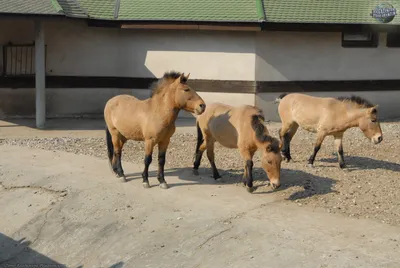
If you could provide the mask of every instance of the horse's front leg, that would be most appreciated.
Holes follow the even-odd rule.
[[[339,133],[334,135],[334,143],[337,151],[338,159],[339,164],[340,168],[345,168],[346,166],[344,159],[343,144],[342,146],[343,133]]]
[[[164,189],[168,189],[169,188],[168,185],[165,180],[164,175],[164,168],[166,160],[166,156],[167,148],[170,142],[170,138],[168,138],[158,143],[158,175],[157,177],[160,183],[160,188]]]
[[[253,186],[253,174],[252,176],[253,163],[252,159],[254,154],[255,153],[245,149],[241,149],[240,152],[240,153],[242,157],[245,161],[245,166],[244,170],[243,181],[246,187],[246,190],[250,193],[251,193],[255,190]]]
[[[311,167],[313,167],[313,164],[316,156],[321,147],[323,141],[326,136],[326,134],[324,133],[317,133],[317,139],[315,145],[314,144],[314,149],[313,153],[310,157],[308,161],[308,165]]]
[[[112,168],[116,176],[116,177],[121,178],[125,181],[125,177],[124,172],[122,166],[121,159],[122,153],[122,149],[126,141],[126,138],[121,136],[120,134],[116,135],[112,135],[112,141],[114,149],[113,157],[111,162],[112,166]]]
[[[153,152],[154,144],[153,140],[148,139],[146,140],[145,141],[145,157],[144,162],[145,166],[144,170],[142,174],[143,182],[143,187],[146,188],[150,188],[149,182],[148,179],[148,170],[150,165],[152,161],[152,156]]]

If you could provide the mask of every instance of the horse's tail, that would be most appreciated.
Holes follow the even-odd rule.
[[[112,142],[112,138],[108,128],[106,125],[106,139],[107,147],[108,157],[111,164],[111,162],[113,157],[114,151],[114,147]]]
[[[199,150],[201,145],[204,141],[204,139],[200,126],[199,128],[199,123],[197,120],[196,124],[197,130],[197,139],[196,150],[196,154]]]
[[[281,100],[287,95],[289,94],[287,93],[283,93],[277,97],[274,102],[275,103],[280,103]]]
[[[255,131],[256,137],[260,142],[264,141],[266,134],[265,136],[265,131],[266,129],[263,123],[261,122],[265,120],[263,116],[260,114],[255,114],[252,116],[251,123],[252,129]]]

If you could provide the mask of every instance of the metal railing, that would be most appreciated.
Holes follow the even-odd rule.
[[[3,71],[2,75],[9,77],[32,76],[36,75],[35,74],[35,43],[27,44],[15,44],[9,43],[3,46]]]

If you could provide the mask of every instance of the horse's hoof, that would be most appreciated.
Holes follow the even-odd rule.
[[[253,193],[255,189],[253,188],[255,187],[251,187],[247,186],[246,187],[247,192],[252,193]]]
[[[344,164],[339,164],[339,166],[342,170],[343,169],[347,167],[346,164],[342,163]]]
[[[225,183],[225,180],[221,177],[217,178],[219,179],[215,179],[215,181],[221,183]]]
[[[143,188],[147,188],[145,189],[150,188],[150,186],[148,182],[143,182],[143,184],[142,182]]]
[[[192,170],[194,175],[198,176],[199,175],[199,171],[196,169],[194,169]]]
[[[214,174],[213,177],[216,181],[217,180],[221,178],[223,178],[218,174]]]
[[[165,181],[164,183],[160,183],[159,187],[162,189],[168,189],[169,187],[167,183]]]
[[[126,182],[126,178],[124,174],[121,175],[117,173],[114,174],[118,180],[119,178],[121,182]]]
[[[310,168],[314,168],[313,164],[308,164],[309,169]]]

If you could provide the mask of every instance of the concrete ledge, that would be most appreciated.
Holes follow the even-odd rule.
[[[102,118],[104,106],[108,99],[116,95],[123,94],[130,94],[142,100],[150,97],[150,89],[144,89],[91,88],[48,88],[46,91],[46,110],[47,118]],[[273,101],[281,94],[280,92],[268,93],[229,93],[207,92],[198,92],[203,99],[207,103],[219,102],[235,106],[246,104],[259,106],[264,112],[267,120],[281,122],[277,110],[277,105]],[[0,89],[0,118],[34,118],[35,114],[35,89],[31,88],[21,89],[8,89]],[[400,109],[398,109],[398,103],[400,103],[400,96],[399,91],[363,91],[353,92],[349,91],[343,92],[325,91],[327,92],[305,92],[304,94],[329,97],[348,96],[354,94],[362,96],[374,103],[379,105],[379,112],[381,120],[388,120],[400,118]],[[185,111],[181,111],[178,118],[193,118],[193,115]]]
[[[151,90],[147,89],[128,89],[106,88],[48,88],[46,91],[46,110],[47,118],[72,118],[76,117],[97,118],[102,118],[104,106],[108,100],[114,96],[121,94],[130,94],[142,100],[150,97]],[[0,117],[5,118],[34,118],[35,114],[35,89],[31,88],[23,89],[0,89]],[[250,93],[228,93],[206,92],[198,92],[200,96],[204,99],[206,103],[215,102],[220,102],[233,105],[247,104],[254,105],[254,94]],[[179,115],[180,118],[193,118],[193,115],[182,110]]]

